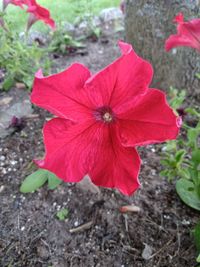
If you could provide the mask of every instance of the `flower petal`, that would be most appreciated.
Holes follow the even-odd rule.
[[[35,77],[32,94],[31,95],[31,101],[37,105],[49,111],[59,117],[74,120],[76,121],[80,119],[90,113],[88,106],[89,105],[86,94],[83,88],[85,81],[90,77],[90,73],[88,69],[81,64],[75,63],[63,72],[46,77],[43,77],[40,69]]]
[[[131,45],[122,42],[118,42],[122,52],[122,56],[115,61],[104,69],[99,72],[88,80],[86,84],[86,88],[89,92],[91,98],[94,104],[98,106],[111,106],[112,108],[116,107],[116,108],[138,96],[146,91],[152,79],[153,71],[151,65],[149,63],[138,56],[136,54],[133,50]]]
[[[120,121],[120,135],[123,146],[128,146],[147,145],[147,144],[163,142],[167,140],[175,139],[179,131],[180,123],[179,118],[175,115],[173,111],[166,102],[166,98],[164,93],[156,89],[149,89],[147,93],[137,102],[135,106],[134,106],[125,113],[117,115]]]
[[[34,19],[35,20],[31,19],[33,25],[34,21],[40,20],[45,21],[43,22],[47,24],[53,29],[57,28],[56,27],[55,22],[51,17],[51,15],[48,9],[45,8],[37,3],[36,0],[31,0],[27,1],[27,3],[28,7],[27,12],[32,13],[32,15],[36,18]],[[29,28],[31,25],[29,21],[29,23]]]
[[[126,195],[130,195],[136,191],[140,184],[138,178],[139,173],[140,169],[140,158],[135,148],[126,148],[121,145],[116,135],[116,129],[109,128],[107,132],[104,128],[104,138],[102,143],[96,151],[96,161],[92,169],[90,169],[89,174],[93,183],[100,186],[111,188],[115,188],[122,192],[122,193]]]
[[[175,17],[174,21],[178,23],[177,30],[177,34],[173,35],[170,35],[168,39],[166,40],[165,45],[165,50],[168,51],[173,48],[180,46],[185,46],[194,48],[200,51],[200,19],[194,19],[187,22],[184,22],[184,18],[182,12]]]
[[[173,48],[181,46],[191,47],[197,49],[197,44],[190,39],[192,38],[188,38],[188,36],[172,35],[166,40],[165,45],[165,49],[167,52]],[[200,47],[200,44],[199,45]]]
[[[95,126],[94,121],[90,120],[84,123],[84,125],[74,124],[70,121],[65,119],[55,118],[46,123],[43,130],[45,147],[46,153],[44,160],[40,160],[36,161],[37,165],[41,168],[46,169],[54,173],[63,180],[67,182],[77,182],[81,180],[88,172],[88,168],[90,168],[91,161],[88,161],[89,155],[91,153],[93,153],[93,147],[95,147],[95,143],[98,143],[98,138],[100,136],[96,133],[98,130]]]
[[[44,140],[46,151],[45,159],[36,161],[37,165],[54,173],[59,177],[66,182],[79,182],[86,174],[90,175],[92,182],[98,185],[111,188],[118,188],[123,194],[130,195],[139,187],[138,176],[140,165],[140,159],[135,148],[126,148],[121,145],[116,137],[115,129],[111,129],[108,125],[101,123],[97,123],[91,120],[89,120],[83,124],[74,124],[70,121],[64,119],[56,118],[46,123],[44,130]]]

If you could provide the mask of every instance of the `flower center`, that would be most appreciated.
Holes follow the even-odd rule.
[[[108,112],[106,112],[103,116],[104,121],[107,122],[111,122],[113,118],[111,114]]]
[[[114,121],[115,119],[115,115],[110,107],[106,106],[102,106],[104,107],[97,108],[94,113],[94,116],[97,121],[101,121],[105,123],[110,123]]]

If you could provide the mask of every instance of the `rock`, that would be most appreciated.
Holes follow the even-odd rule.
[[[109,8],[103,9],[100,13],[99,17],[100,19],[103,23],[107,23],[111,22],[115,20],[123,20],[124,18],[124,16],[122,12],[119,8],[115,8],[116,7],[112,8]]]
[[[70,34],[74,34],[75,30],[75,26],[72,24],[66,21],[65,20],[62,24],[62,27],[63,31],[64,31]]]
[[[49,39],[46,34],[39,31],[29,31],[28,38],[28,45],[31,45],[36,42],[40,45],[44,45],[48,43]],[[23,32],[22,31],[19,35],[19,36],[23,41],[25,38],[25,33]]]
[[[102,23],[102,22],[98,16],[91,17],[91,15],[90,14],[86,14],[84,18],[85,19],[79,18],[77,18],[77,22],[74,24],[76,25],[75,30],[75,35],[78,37],[83,36],[81,35],[90,36],[95,29],[101,27]]]
[[[95,194],[99,194],[100,196],[101,192],[100,189],[98,188],[100,187],[98,187],[92,183],[90,178],[88,177],[90,176],[85,176],[80,182],[76,184],[77,187],[82,190],[88,192]]]
[[[149,260],[150,259],[152,254],[152,250],[151,246],[147,245],[149,244],[144,243],[145,247],[142,253],[142,258],[146,259],[144,260]]]
[[[39,245],[37,248],[37,253],[40,259],[41,258],[43,260],[48,260],[49,256],[49,252],[47,248],[43,245]]]
[[[101,21],[99,16],[94,16],[92,20],[92,25],[95,27],[100,27],[101,25]]]
[[[12,122],[13,118],[18,118],[18,120],[32,113],[32,109],[28,94],[26,91],[18,90],[17,93],[12,95],[13,96],[8,96],[0,97],[0,138],[4,138],[5,137],[14,131],[14,128],[10,127],[10,126]]]

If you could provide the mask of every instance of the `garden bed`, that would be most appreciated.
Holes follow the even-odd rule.
[[[0,140],[0,173],[1,177],[0,184],[1,211],[0,218],[0,255],[1,261],[0,266],[19,267],[42,267],[51,266],[58,267],[71,266],[76,267],[109,266],[120,267],[124,266],[147,267],[182,267],[195,266],[195,260],[196,254],[191,235],[191,229],[197,221],[198,213],[185,206],[180,200],[175,191],[174,182],[169,183],[158,175],[161,169],[160,160],[161,149],[159,145],[140,148],[139,152],[143,161],[140,177],[141,187],[132,197],[125,197],[117,191],[101,188],[101,193],[93,193],[75,184],[62,183],[56,190],[48,190],[46,186],[32,194],[21,194],[18,190],[24,177],[33,172],[34,167],[31,163],[33,158],[42,157],[44,153],[41,129],[45,120],[52,116],[41,109],[34,107],[34,116],[30,119],[26,120],[23,128]],[[86,45],[88,54],[84,55],[77,54],[70,56],[62,56],[54,58],[54,68],[68,66],[73,62],[82,62],[94,72],[102,68],[114,60],[119,54],[116,44],[118,39],[123,36],[111,34],[95,43],[87,41]],[[140,212],[123,214],[119,211],[120,206],[134,204],[140,208]],[[69,217],[64,221],[59,221],[56,215],[57,211],[65,207],[69,210]],[[87,223],[87,227],[73,233],[72,229]],[[11,96],[21,89],[15,89],[9,92]],[[1,97],[6,95],[2,92]]]

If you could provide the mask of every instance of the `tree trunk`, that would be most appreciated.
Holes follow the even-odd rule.
[[[154,75],[153,86],[162,89],[167,90],[171,86],[175,87],[178,89],[187,89],[187,92],[191,95],[195,95],[195,97],[199,97],[200,93],[200,81],[195,75],[196,73],[200,73],[200,60],[199,53],[193,49],[188,47],[180,47],[173,49],[169,52],[165,52],[164,47],[165,40],[172,34],[176,34],[176,25],[172,21],[176,14],[182,12],[187,20],[198,17],[200,9],[198,0],[164,0],[160,1],[156,0],[126,0],[126,13],[125,17],[126,37],[127,42],[131,43],[138,54],[152,63],[154,70]]]

